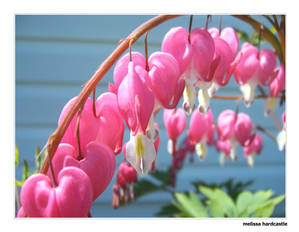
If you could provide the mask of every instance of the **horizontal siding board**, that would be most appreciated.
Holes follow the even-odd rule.
[[[62,37],[104,39],[120,39],[125,37],[138,26],[153,16],[150,15],[128,15],[124,16],[118,15],[90,15],[86,16],[70,15],[64,16],[66,15],[16,15],[16,36],[52,37]],[[189,16],[183,16],[168,21],[151,30],[150,35],[150,39],[153,41],[161,41],[164,35],[171,27],[180,26],[187,28],[189,23]],[[251,33],[253,28],[241,21],[230,16],[224,16],[222,20],[222,26],[224,27],[228,26],[240,28]],[[206,15],[194,16],[193,27],[202,27],[205,25]],[[213,16],[212,20],[209,24],[209,27],[218,27],[219,21],[219,16]],[[269,25],[267,21],[264,21],[265,25]]]

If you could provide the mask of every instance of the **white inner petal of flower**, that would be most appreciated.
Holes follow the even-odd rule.
[[[155,117],[153,112],[150,118],[146,132],[147,137],[150,139],[154,142],[157,138],[159,136],[159,132],[158,131],[155,127]]]
[[[173,154],[173,142],[170,138],[168,141],[167,148],[167,150],[169,154]]]
[[[152,141],[145,135],[141,133],[138,134],[134,136],[131,133],[130,139],[126,146],[126,158],[129,163],[133,166],[138,173],[139,175],[144,176],[147,174],[150,168],[152,163],[155,159],[156,157],[156,153],[154,145]]]
[[[248,165],[251,167],[255,166],[254,165],[254,154],[251,154],[247,157],[248,161]]]
[[[285,130],[281,130],[278,134],[277,137],[276,141],[277,140],[278,147],[280,151],[283,151],[285,147],[286,141],[286,132]]]
[[[212,84],[208,89],[208,94],[210,98],[214,96],[219,88],[219,86],[216,82],[212,82]]]
[[[202,142],[197,143],[195,147],[196,151],[197,154],[201,162],[202,161],[205,159],[205,158],[207,154],[206,142],[204,141],[200,141]]]
[[[199,108],[198,106],[198,108],[200,112],[204,114],[208,111],[210,103],[210,97],[208,93],[208,90],[206,89],[200,89],[198,93]]]
[[[267,118],[275,109],[277,104],[275,103],[277,102],[275,98],[273,97],[268,97],[265,102],[264,110],[264,114]]]
[[[226,160],[227,158],[224,152],[221,152],[220,154],[219,161],[222,166],[226,163]]]
[[[231,144],[230,157],[232,161],[236,161],[237,159],[237,143],[235,141],[231,141]]]
[[[196,92],[195,86],[193,81],[186,80],[185,82],[185,86],[183,94],[184,101],[183,104],[183,108],[188,115],[190,115],[194,109],[195,108]]]
[[[250,81],[245,84],[240,86],[240,89],[243,95],[245,103],[245,105],[247,108],[250,107],[254,99],[255,95],[255,93],[256,83],[252,81],[252,82]]]

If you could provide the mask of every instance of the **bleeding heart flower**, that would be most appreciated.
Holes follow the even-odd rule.
[[[248,163],[250,167],[253,167],[254,163],[254,155],[259,155],[262,149],[262,145],[263,139],[261,135],[257,134],[253,134],[249,141],[249,144],[245,145],[244,148],[244,157],[248,159]]]
[[[75,167],[67,167],[62,169],[58,175],[57,181],[58,187],[53,187],[48,176],[41,174],[35,174],[29,177],[25,182],[21,190],[21,203],[25,213],[29,217],[87,217],[93,200],[92,196],[93,194],[90,180],[86,173],[80,169]]]
[[[213,39],[205,29],[201,28],[194,29],[189,36],[189,35],[185,28],[181,27],[174,27],[165,36],[162,42],[162,51],[167,52],[173,55],[179,63],[181,76],[180,78],[185,80],[184,100],[183,107],[187,114],[191,114],[195,106],[196,93],[195,89],[195,85],[205,90],[207,89],[212,82],[212,80],[214,73],[219,61],[219,57],[214,57],[215,48]],[[208,94],[204,94],[204,96]]]
[[[134,63],[129,61],[128,68],[128,74],[121,83],[118,90],[118,103],[120,111],[130,131],[131,131],[130,140],[126,145],[126,159],[136,170],[142,176],[146,175],[153,161],[155,160],[156,154],[153,143],[153,139],[150,135],[150,139],[145,136],[148,125],[154,109],[154,96],[151,90],[147,86],[146,82],[138,75],[134,67]]]
[[[261,85],[265,86],[269,84],[273,77],[274,73],[274,69],[276,65],[276,54],[272,51],[268,49],[264,49],[260,51],[255,47],[249,43],[245,42],[242,46],[241,50],[237,56],[240,56],[240,60],[237,65],[234,71],[234,76],[237,83],[241,86],[240,88],[243,94],[246,106],[248,107],[252,104],[255,94],[255,88],[257,85]]]
[[[230,140],[217,140],[216,147],[218,151],[219,153],[220,151],[220,156],[219,161],[221,165],[224,165],[226,161],[226,159],[230,157],[231,149],[232,148],[231,145]]]
[[[183,132],[185,128],[186,124],[186,117],[185,113],[183,109],[179,108],[180,109],[175,109],[171,110],[165,109],[164,112],[163,116],[164,122],[167,132],[169,138],[168,145],[168,151],[170,154],[174,154],[176,149],[175,150],[177,139]]]
[[[193,112],[190,120],[190,124],[188,132],[187,132],[190,142],[195,145],[196,152],[200,159],[200,160],[204,160],[207,154],[207,149],[206,144],[208,140],[211,140],[211,128],[213,128],[213,115],[211,110],[210,110],[205,114],[201,113],[197,110]]]
[[[231,145],[231,149],[230,156],[232,160],[236,160],[237,156],[236,155],[236,146],[238,142],[241,146],[244,146],[247,140],[250,139],[252,128],[252,123],[250,118],[247,114],[243,113],[239,113],[237,116],[234,111],[230,110],[225,110],[219,115],[217,123],[217,129],[218,135],[220,140],[229,140]]]
[[[130,60],[130,55],[131,54],[127,53],[119,59],[115,66],[113,75],[114,85],[110,83],[109,84],[109,91],[114,93],[117,94],[119,86],[125,77],[128,73],[128,67]],[[145,64],[146,64],[144,56],[141,53],[137,52],[132,52],[131,55],[132,59],[134,62],[135,68],[138,66],[143,67],[141,68],[145,69]]]
[[[109,146],[113,150],[115,154],[119,154],[122,149],[122,144],[124,132],[124,126],[123,119],[119,111],[117,97],[117,95],[110,93],[103,93],[97,98],[96,103],[96,112],[99,119],[99,126],[97,134],[95,141],[101,142]]]
[[[85,105],[80,117],[79,135],[80,137],[80,146],[82,150],[83,153],[85,153],[85,148],[87,144],[91,141],[95,140],[96,136],[98,132],[100,122],[93,114],[93,104],[91,99],[87,98]],[[66,143],[70,144],[74,147],[76,152],[78,152],[78,148],[76,134],[76,125],[77,117],[78,113],[76,113],[68,127],[61,141],[61,143]],[[74,103],[77,97],[74,97],[65,105],[61,113],[58,122],[59,126],[66,115],[68,111]]]
[[[139,175],[143,176],[147,175],[148,171],[149,171],[152,164],[155,161],[156,157],[156,153],[155,148],[153,143],[148,137],[141,133],[140,133],[135,136],[131,133],[130,140],[127,142],[125,155],[126,159],[135,169],[138,173]]]
[[[219,33],[219,29],[214,27],[208,30],[211,35],[213,38],[218,37],[219,37],[225,41],[229,46],[230,47],[233,54],[233,60],[237,55],[237,54],[239,46],[239,40],[236,31],[231,27],[226,27],[222,29],[220,35]]]
[[[98,196],[102,194],[109,184],[113,176],[115,169],[116,164],[115,157],[111,149],[107,146],[105,144],[93,141],[86,146],[86,150],[83,154],[83,159],[77,161],[77,155],[72,145],[66,144],[60,144],[52,160],[53,165],[53,169],[55,178],[58,178],[59,172],[65,167],[71,166],[79,168],[85,172],[89,176],[93,191],[93,200],[95,200]],[[50,171],[47,172],[50,178]]]
[[[130,131],[132,131],[134,136],[139,132],[145,133],[151,116],[154,108],[154,96],[152,92],[145,83],[136,72],[134,67],[135,67],[133,62],[129,62],[128,67],[128,74],[121,83],[119,87],[117,96],[118,98],[118,105],[121,113]]]
[[[281,65],[275,69],[274,72],[276,74],[273,79],[269,84],[270,92],[270,96],[266,99],[265,104],[265,112],[264,110],[265,116],[269,116],[275,109],[277,104],[276,103],[276,98],[285,88],[285,74],[284,67],[285,66]]]
[[[122,148],[122,143],[124,131],[124,127],[123,120],[118,108],[117,100],[117,96],[112,93],[104,93],[100,96],[99,96],[95,104],[95,109],[97,116],[94,115],[93,110],[93,104],[90,98],[87,99],[80,117],[80,124],[79,128],[80,144],[81,149],[85,154],[85,148],[88,143],[95,140],[106,144],[114,151],[115,155],[119,154]],[[71,144],[75,149],[78,153],[78,147],[76,133],[76,129],[77,113],[72,120],[63,137],[60,143],[66,143]],[[60,115],[58,123],[60,125],[67,112],[72,105],[75,101],[77,97],[73,97],[64,107]]]
[[[154,52],[149,58],[149,72],[148,74],[150,82],[150,86],[157,100],[163,107],[169,109],[175,109],[181,97],[185,86],[184,80],[179,80],[180,74],[180,70],[177,61],[171,54],[163,52]]]

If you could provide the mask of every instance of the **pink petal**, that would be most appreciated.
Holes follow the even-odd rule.
[[[170,29],[170,31],[165,35],[162,42],[161,51],[169,53],[174,56],[178,63],[180,68],[180,74],[184,73],[187,69],[190,64],[192,56],[192,51],[191,45],[188,40],[188,33],[185,28],[181,27],[177,27]]]

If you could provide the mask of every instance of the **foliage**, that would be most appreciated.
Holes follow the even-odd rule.
[[[272,214],[276,205],[280,203],[286,197],[282,195],[272,198],[274,192],[271,190],[261,190],[254,193],[242,189],[245,187],[252,183],[252,182],[232,184],[233,180],[230,180],[218,186],[213,185],[193,184],[198,187],[196,192],[191,192],[185,193],[175,192],[173,196],[175,200],[165,206],[156,214],[157,216],[172,217],[270,217]],[[219,187],[222,186],[227,189],[230,189],[230,193],[236,194],[236,198],[231,196]]]

